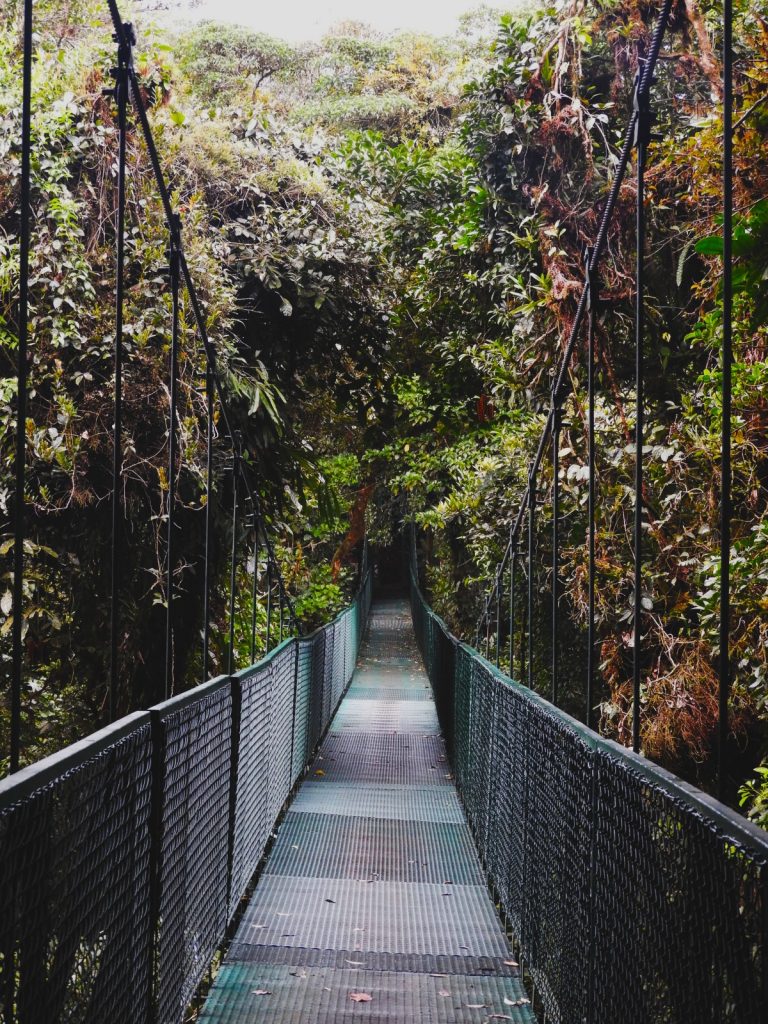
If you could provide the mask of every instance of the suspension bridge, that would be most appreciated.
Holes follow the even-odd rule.
[[[112,91],[118,125],[110,725],[45,760],[21,769],[27,379],[31,226],[33,0],[25,0],[21,159],[16,482],[14,517],[10,776],[0,783],[0,1018],[1,1024],[243,1022],[427,1021],[442,1024],[497,1020],[562,1024],[761,1024],[768,1013],[768,837],[728,807],[646,760],[639,751],[642,629],[644,172],[651,133],[653,76],[671,14],[672,0],[664,0],[639,76],[621,153],[594,243],[585,256],[585,286],[552,391],[551,410],[529,468],[529,484],[484,605],[473,647],[459,640],[431,610],[422,590],[416,534],[408,534],[400,593],[383,592],[363,549],[355,600],[334,621],[302,636],[227,400],[133,62],[136,35],[109,0],[118,54]],[[171,296],[166,588],[166,700],[115,721],[120,589],[126,146],[130,108],[147,149],[168,231],[168,286]],[[637,190],[637,341],[634,750],[619,746],[593,731],[595,565],[594,331],[600,308],[599,272],[618,196],[634,153]],[[268,578],[266,650],[245,669],[234,664],[235,545],[231,554],[228,672],[181,694],[173,693],[175,488],[180,466],[176,426],[180,290],[185,289],[205,359],[209,493],[213,485],[213,421],[218,414],[231,457],[235,539],[238,513],[250,516],[255,567],[262,552]],[[558,613],[558,440],[572,354],[585,325],[588,345],[589,523],[589,634],[584,723],[559,710]],[[723,229],[724,233],[723,416],[721,501],[720,776],[723,783],[731,676],[729,648],[732,102],[731,7],[725,6]],[[538,475],[550,447],[555,468],[553,495],[551,701],[536,693],[533,655]],[[206,511],[203,664],[208,660],[210,522]],[[527,616],[517,593],[523,562],[527,571]],[[508,644],[509,676],[500,670],[502,644]]]

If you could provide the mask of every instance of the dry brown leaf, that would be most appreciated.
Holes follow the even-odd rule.
[[[369,993],[356,992],[352,992],[349,996],[350,1000],[357,1002],[368,1002],[372,1001],[372,997]]]

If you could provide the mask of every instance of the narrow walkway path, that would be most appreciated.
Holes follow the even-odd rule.
[[[500,923],[486,889],[475,849],[450,775],[428,679],[422,669],[406,602],[378,601],[373,608],[359,666],[315,762],[283,822],[266,867],[199,1018],[201,1024],[335,1024],[347,1021],[458,1024],[503,1020],[529,1024],[534,1020]]]

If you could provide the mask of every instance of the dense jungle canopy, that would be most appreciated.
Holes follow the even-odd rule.
[[[583,249],[592,242],[632,100],[633,81],[659,6],[655,0],[559,0],[498,16],[484,8],[466,16],[454,38],[379,34],[358,23],[342,24],[319,44],[291,45],[246,29],[205,23],[179,31],[157,26],[146,9],[133,12],[139,37],[136,58],[145,101],[184,224],[183,239],[286,579],[304,627],[313,628],[342,608],[355,586],[354,545],[363,532],[384,544],[402,516],[414,518],[424,537],[426,579],[434,606],[456,632],[471,642],[482,600],[525,489],[527,467],[549,405],[552,372],[562,353],[584,279]],[[24,747],[28,762],[91,731],[104,720],[108,653],[116,134],[114,106],[104,94],[115,52],[101,0],[44,0],[35,4],[31,396],[27,429],[29,532],[25,622]],[[647,503],[642,749],[649,757],[707,788],[713,780],[717,706],[721,268],[720,6],[707,0],[677,0],[654,91],[657,132],[648,168]],[[732,797],[768,827],[768,6],[764,0],[736,0],[734,471]],[[119,712],[147,705],[162,693],[163,549],[168,431],[166,235],[145,149],[134,128],[129,143],[124,500],[126,527]],[[634,217],[633,174],[623,186],[604,270],[597,334],[599,722],[603,733],[627,743],[631,734]],[[0,402],[0,508],[3,518],[2,658],[9,665],[17,293],[19,257],[20,3],[6,0],[0,19]],[[187,307],[183,308],[179,587],[175,675],[177,689],[200,681],[201,575],[199,560],[205,491],[204,369]],[[583,716],[586,603],[586,457],[584,345],[574,355],[562,442],[564,707]],[[217,636],[208,675],[219,672],[226,658],[226,592],[232,496],[222,453],[214,502]],[[238,600],[238,662],[247,664],[253,563],[243,559]],[[536,580],[541,617],[534,663],[546,692],[550,580],[544,570]],[[537,524],[546,566],[552,511],[545,502]],[[8,703],[0,704],[0,745],[7,750]],[[547,462],[541,492],[552,486]]]

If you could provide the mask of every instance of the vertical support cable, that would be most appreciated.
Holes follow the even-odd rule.
[[[529,510],[528,527],[528,606],[527,610],[528,642],[528,687],[533,689],[533,626],[534,616],[533,612],[534,596],[535,527],[536,493],[536,475],[532,466],[531,468],[528,485]]]
[[[265,654],[269,653],[271,646],[272,603],[272,562],[267,552],[267,589],[266,612],[266,626],[265,649]]]
[[[552,405],[552,446],[553,468],[553,510],[552,543],[552,613],[551,652],[551,699],[553,704],[557,706],[558,696],[559,610],[558,606],[559,592],[559,517],[560,513],[559,502],[559,444],[562,421],[562,413],[557,396],[553,392]]]
[[[527,624],[527,612],[528,604],[526,600],[521,600],[520,628],[520,672],[519,683],[524,683],[526,672],[526,646]],[[524,558],[522,563],[524,577],[525,573],[526,559]],[[521,545],[521,555],[524,553]]]
[[[31,217],[31,87],[33,52],[32,25],[32,0],[24,0],[23,42],[20,230],[19,311],[17,365],[17,407],[15,473],[12,633],[13,655],[11,694],[11,714],[10,773],[16,772],[20,765],[21,741],[21,699],[23,664],[23,575],[24,571],[26,444],[27,386],[28,369],[27,361],[29,304],[29,268]]]
[[[640,751],[641,644],[642,590],[643,448],[644,439],[643,398],[644,370],[643,346],[644,332],[644,315],[645,179],[647,145],[650,140],[650,116],[649,87],[641,89],[641,77],[639,72],[635,84],[634,108],[637,114],[635,138],[637,173],[636,226],[636,299],[635,322],[636,394],[634,528],[634,563],[633,682],[632,746],[635,753]]]
[[[719,714],[718,737],[718,790],[721,800],[726,797],[726,746],[729,728],[729,698],[731,679],[729,650],[730,628],[730,568],[732,492],[731,448],[732,372],[732,308],[733,286],[732,232],[733,224],[733,51],[733,0],[724,0],[723,51],[723,291],[722,368],[721,481],[720,524],[720,612],[719,635]]]
[[[514,649],[515,631],[514,627],[515,617],[515,588],[517,564],[518,544],[518,538],[515,532],[510,540],[511,546],[510,579],[509,596],[509,671],[510,678],[514,678]]]
[[[503,561],[497,570],[496,583],[496,629],[495,662],[497,669],[500,664],[501,615],[501,603],[502,589],[503,567]]]
[[[117,103],[118,142],[116,249],[116,290],[114,356],[114,400],[112,499],[111,600],[109,691],[109,722],[115,720],[117,705],[120,574],[120,555],[122,535],[121,520],[122,507],[121,496],[122,466],[122,396],[125,244],[127,108],[128,104],[128,68],[132,59],[132,47],[136,42],[132,24],[124,23],[122,36],[114,35],[114,40],[118,42],[117,65],[113,71],[116,86],[111,92]]]
[[[229,643],[227,673],[232,676],[234,669],[235,612],[236,570],[237,546],[238,511],[240,460],[240,454],[239,439],[235,438],[233,442],[233,497],[230,575],[229,604]]]
[[[251,664],[255,664],[256,660],[256,628],[257,624],[258,578],[259,544],[259,521],[256,515],[254,521],[253,569],[252,591],[251,630],[251,639],[250,656]]]
[[[594,698],[593,694],[595,671],[594,663],[595,655],[595,508],[596,482],[595,435],[595,322],[598,300],[598,285],[596,269],[593,264],[594,250],[589,246],[586,251],[586,262],[588,294],[588,467],[589,474],[588,489],[588,621],[585,724],[591,727]]]
[[[209,358],[206,362],[206,396],[207,418],[206,445],[206,494],[205,527],[203,618],[203,683],[208,677],[208,671],[210,636],[210,605],[212,516],[213,476],[213,439],[214,417],[214,383],[212,369]]]
[[[173,614],[175,557],[174,552],[175,512],[178,438],[177,433],[177,416],[179,363],[179,312],[181,241],[181,224],[179,216],[174,213],[169,234],[169,271],[172,305],[172,324],[169,374],[170,380],[169,435],[167,518],[166,569],[166,596],[167,602],[165,660],[165,699],[169,698],[173,691]]]

